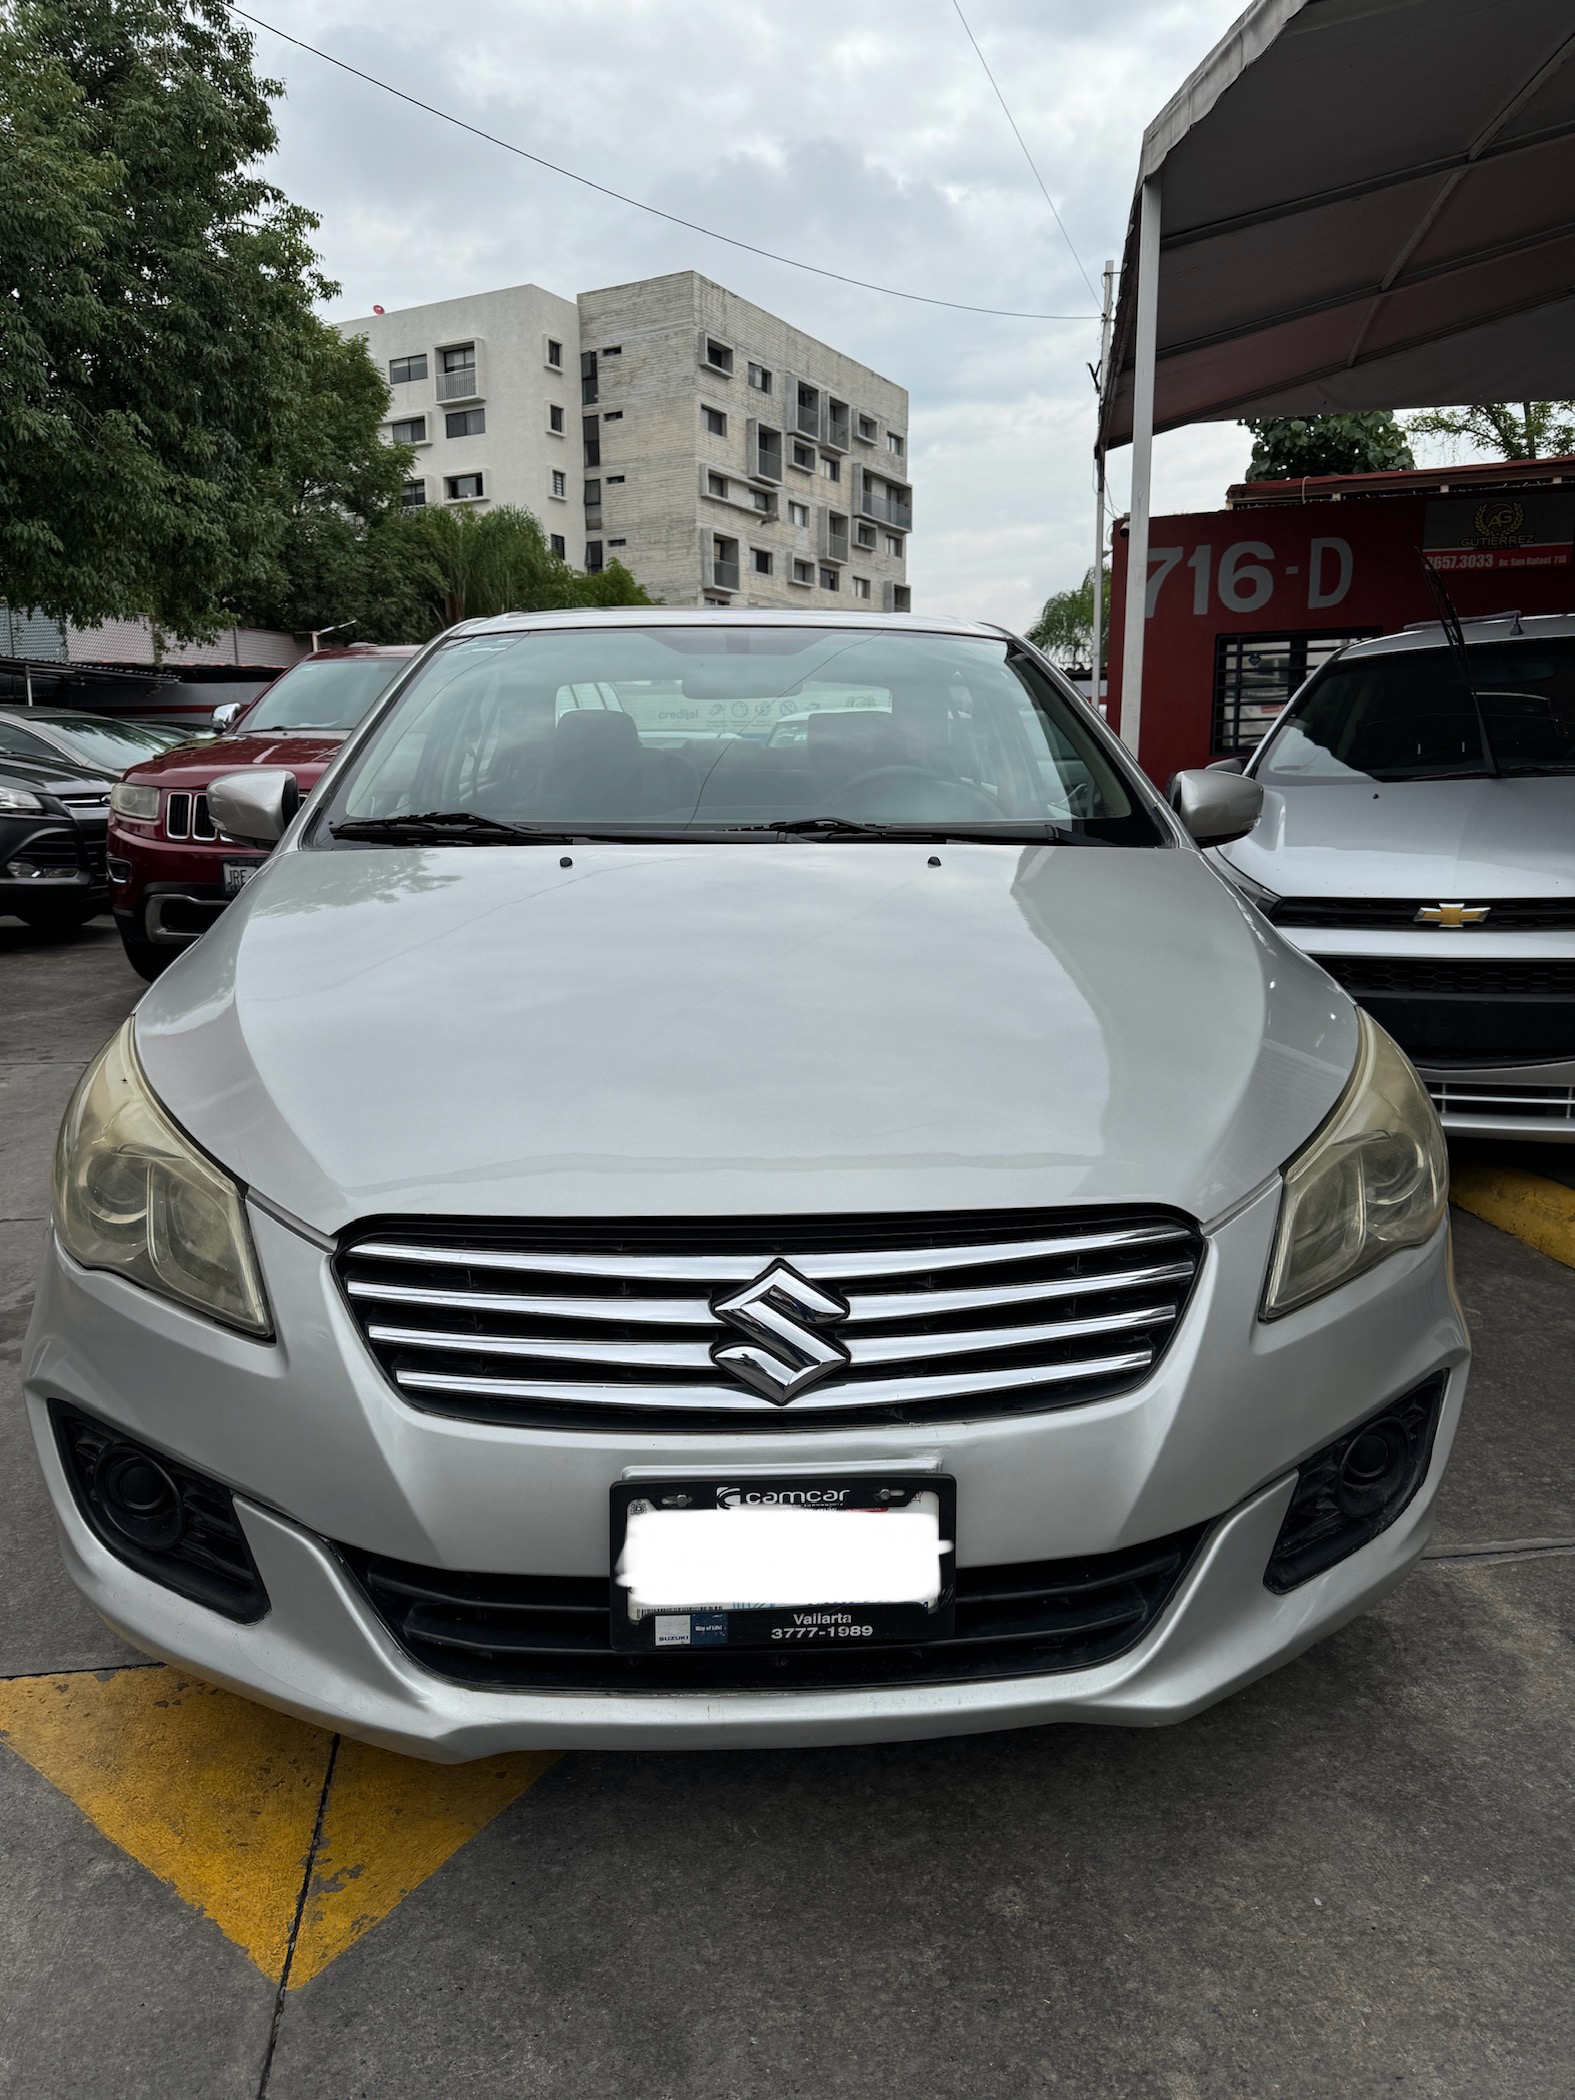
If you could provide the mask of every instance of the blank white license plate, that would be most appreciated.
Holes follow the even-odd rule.
[[[955,1591],[955,1483],[940,1476],[824,1476],[619,1483],[611,1492],[612,1644],[645,1651],[710,1647],[825,1648],[883,1642],[931,1641],[951,1633]]]

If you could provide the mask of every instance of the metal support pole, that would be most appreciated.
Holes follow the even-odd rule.
[[[1095,456],[1096,488],[1096,519],[1092,597],[1091,702],[1098,710],[1103,663],[1103,581],[1106,493],[1106,461],[1103,440],[1103,416],[1110,357],[1115,263],[1107,258],[1103,274],[1100,356],[1096,376],[1097,410]]]
[[[1156,175],[1144,182],[1140,198],[1135,325],[1135,359],[1132,418],[1132,473],[1121,689],[1121,737],[1133,754],[1139,754],[1147,590],[1157,325],[1157,286],[1161,223],[1160,181]]]

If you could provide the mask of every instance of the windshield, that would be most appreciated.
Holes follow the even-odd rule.
[[[1468,660],[1481,717],[1446,648],[1341,661],[1309,684],[1287,710],[1251,771],[1266,785],[1278,787],[1343,780],[1397,781],[1478,775],[1575,772],[1575,637],[1469,645]]]
[[[182,740],[183,732],[140,723],[94,720],[82,722],[53,722],[51,732],[78,762],[122,772]]]
[[[1153,845],[1162,837],[1073,703],[1007,639],[721,623],[706,626],[500,633],[458,639],[433,656],[344,778],[329,813],[330,828],[367,836],[432,816],[465,814],[485,825],[654,834],[901,827],[990,836],[1050,836]]]
[[[309,729],[349,730],[358,724],[381,693],[404,666],[404,660],[382,657],[336,659],[302,662],[270,686],[236,728],[248,733],[260,730]]]

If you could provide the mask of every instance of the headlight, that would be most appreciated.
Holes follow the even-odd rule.
[[[272,1329],[238,1186],[170,1122],[140,1074],[129,1020],[86,1070],[68,1106],[57,1145],[54,1175],[54,1221],[62,1246],[82,1266],[113,1271],[157,1294],[177,1300],[248,1334],[267,1335]]]
[[[116,783],[110,794],[110,808],[118,815],[137,820],[156,820],[159,813],[160,790],[154,786],[140,785],[123,780]]]
[[[1447,1151],[1436,1113],[1413,1068],[1386,1033],[1359,1009],[1360,1040],[1355,1070],[1337,1109],[1305,1149],[1284,1171],[1284,1191],[1262,1317],[1275,1318],[1337,1287],[1398,1250],[1426,1242],[1440,1226],[1447,1200]]]
[[[40,812],[43,807],[41,800],[31,792],[18,787],[0,784],[0,811],[21,812]]]

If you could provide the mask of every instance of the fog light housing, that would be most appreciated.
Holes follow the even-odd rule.
[[[1373,1540],[1402,1514],[1426,1477],[1448,1376],[1442,1373],[1387,1406],[1303,1463],[1263,1579],[1272,1593],[1283,1594],[1332,1567]]]
[[[107,860],[107,871],[110,881],[118,886],[129,882],[132,870],[130,861],[116,856],[109,856]]]
[[[55,1402],[50,1410],[60,1453],[78,1511],[98,1539],[115,1557],[144,1576],[236,1621],[249,1623],[261,1618],[269,1608],[267,1595],[238,1519],[231,1491],[220,1483],[117,1432],[74,1407]]]

